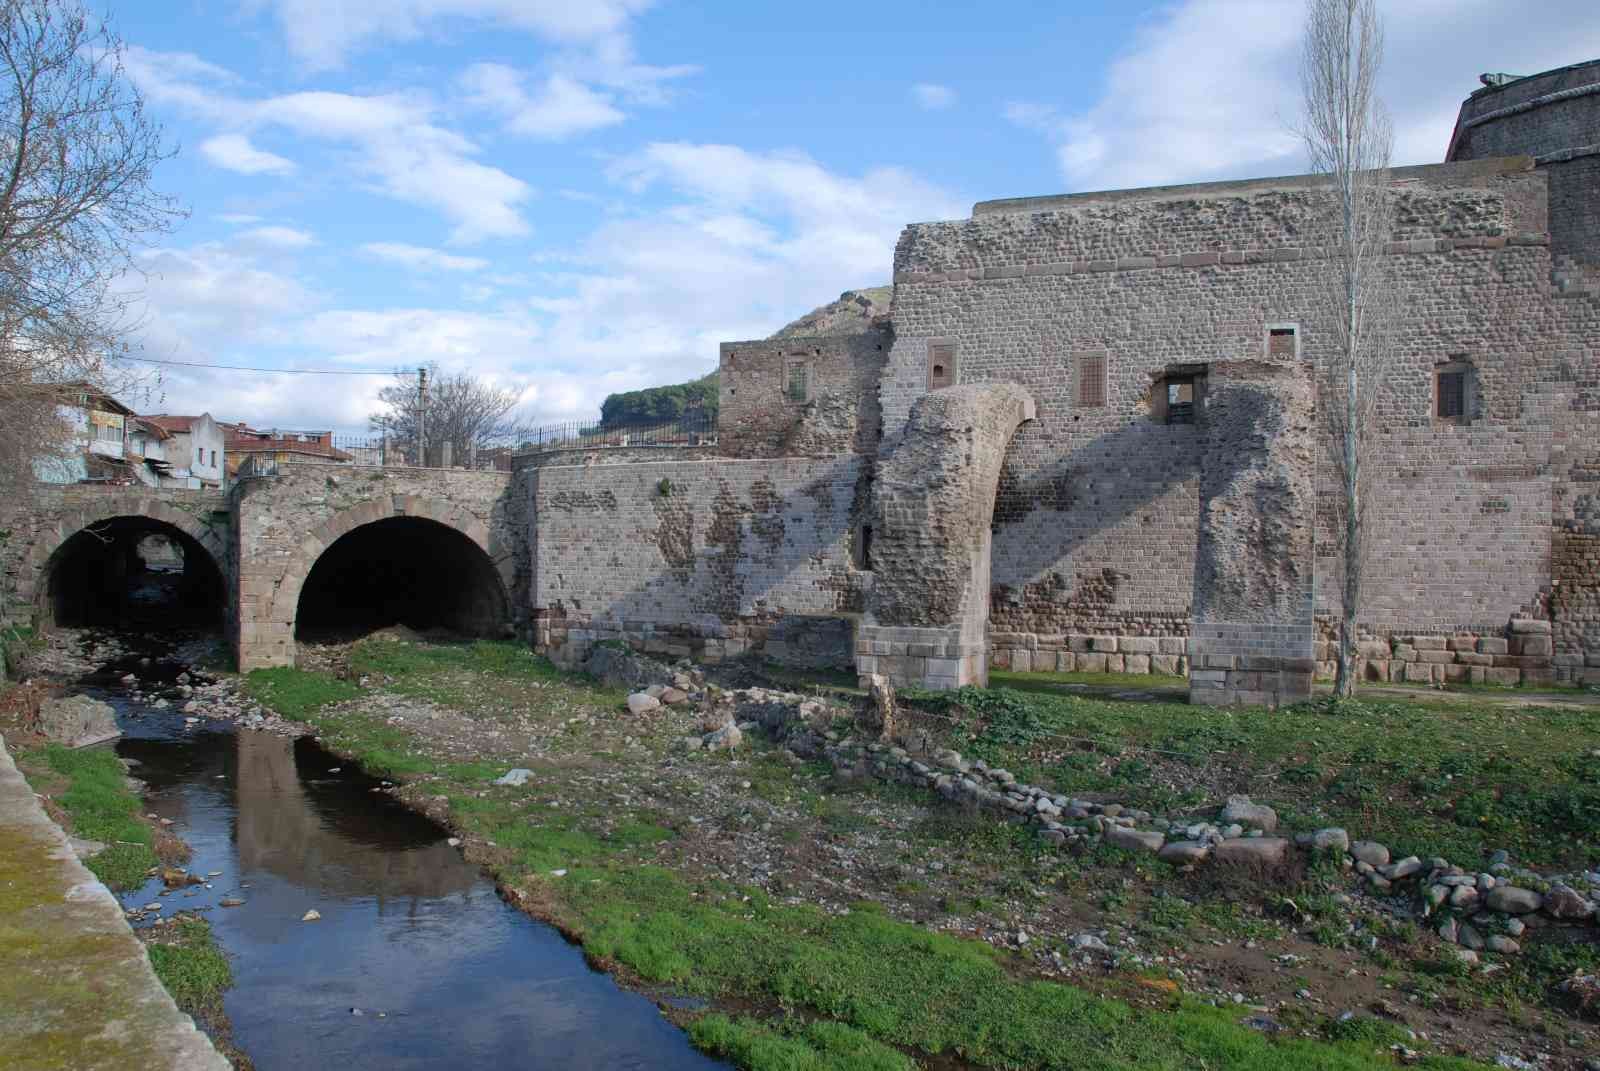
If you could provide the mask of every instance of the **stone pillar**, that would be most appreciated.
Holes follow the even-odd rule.
[[[1201,451],[1200,504],[1190,646],[1190,701],[1199,704],[1277,706],[1309,697],[1314,666],[1314,556],[1316,437],[1313,384],[1306,364],[1242,361],[1213,363],[1208,371],[1203,417],[1206,433]]]
[[[877,673],[896,685],[944,689],[987,682],[987,627],[989,602],[991,522],[1005,450],[1018,425],[1034,417],[1034,402],[1024,389],[1011,383],[961,385],[935,391],[920,398],[892,452],[881,461],[877,483],[872,557],[873,583],[866,611],[857,629],[856,666],[864,686]]]

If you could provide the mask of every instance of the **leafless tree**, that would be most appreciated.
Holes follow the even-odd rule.
[[[443,376],[436,365],[427,369],[426,400],[422,399],[416,371],[396,371],[395,382],[381,389],[378,396],[385,409],[368,417],[371,429],[383,432],[392,449],[416,460],[420,415],[428,462],[439,464],[442,444],[450,443],[454,465],[465,465],[475,448],[513,444],[529,430],[528,423],[513,414],[520,392],[495,386],[464,372]]]
[[[1392,328],[1396,303],[1384,250],[1393,230],[1389,167],[1393,138],[1390,120],[1375,92],[1383,51],[1383,29],[1373,0],[1309,0],[1301,69],[1304,117],[1302,132],[1313,171],[1327,175],[1332,189],[1321,224],[1323,321],[1331,328],[1330,358],[1320,375],[1320,407],[1329,427],[1330,468],[1338,482],[1338,493],[1330,497],[1344,574],[1336,694],[1349,697],[1354,692],[1357,627],[1368,548],[1366,519],[1371,466],[1364,459],[1375,431],[1374,409],[1392,353]]]
[[[60,383],[86,380],[111,390],[114,362],[127,346],[127,291],[118,289],[133,266],[132,252],[140,238],[167,230],[181,215],[174,201],[152,190],[153,168],[169,155],[160,127],[145,116],[142,98],[123,72],[121,39],[74,0],[0,0],[0,492],[13,502],[31,487],[36,463],[57,449],[67,428],[56,414]]]

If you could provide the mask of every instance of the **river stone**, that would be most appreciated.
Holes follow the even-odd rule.
[[[665,705],[677,705],[686,701],[688,697],[686,692],[675,687],[665,688],[658,698]]]
[[[1485,942],[1483,937],[1471,924],[1461,923],[1458,929],[1458,940],[1461,945],[1474,951],[1481,950],[1485,947]]]
[[[1490,951],[1508,955],[1515,955],[1521,953],[1520,944],[1511,937],[1496,934],[1488,937],[1485,942],[1486,948]]]
[[[1350,842],[1347,831],[1341,828],[1327,828],[1318,830],[1311,835],[1310,846],[1316,851],[1334,851],[1343,852],[1348,850]]]
[[[1595,905],[1569,886],[1559,883],[1552,887],[1551,891],[1545,898],[1543,906],[1545,913],[1554,918],[1573,920],[1588,918],[1595,913]]]
[[[1109,829],[1106,835],[1106,842],[1128,850],[1156,853],[1163,847],[1165,836],[1158,832],[1149,832],[1117,826]]]
[[[1276,830],[1278,819],[1275,811],[1270,807],[1254,803],[1248,796],[1236,795],[1229,798],[1219,817],[1220,822],[1254,827],[1270,833]]]
[[[532,771],[525,768],[516,768],[509,771],[493,783],[497,785],[518,786],[524,785],[532,775]]]
[[[1158,856],[1161,860],[1178,865],[1196,865],[1202,863],[1209,857],[1211,850],[1209,845],[1195,840],[1182,840],[1168,843],[1159,850]]]
[[[1412,876],[1422,871],[1425,866],[1417,856],[1409,856],[1404,859],[1391,864],[1379,872],[1392,881],[1398,881]]]
[[[39,718],[40,732],[51,741],[72,748],[78,748],[116,738],[121,734],[115,720],[114,709],[106,703],[82,695],[46,699],[40,706]]]
[[[1275,837],[1226,838],[1215,846],[1215,857],[1219,863],[1234,865],[1272,867],[1281,865],[1287,861],[1292,845],[1288,839]]]
[[[638,692],[629,695],[626,702],[630,712],[636,715],[658,710],[662,705],[659,699],[642,692]]]
[[[1389,850],[1381,843],[1363,840],[1352,843],[1349,850],[1353,858],[1374,867],[1387,865],[1390,860]]]
[[[1490,909],[1507,914],[1527,914],[1538,910],[1542,904],[1543,898],[1538,892],[1509,885],[1498,885],[1487,893],[1486,903]]]

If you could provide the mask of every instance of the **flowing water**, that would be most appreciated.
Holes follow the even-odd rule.
[[[490,881],[446,842],[446,830],[375,791],[380,783],[314,744],[216,722],[186,726],[183,715],[130,697],[117,678],[132,669],[154,693],[183,667],[134,659],[108,666],[83,682],[82,690],[114,704],[125,732],[117,752],[137,762],[131,773],[148,784],[147,807],[193,848],[190,872],[211,877],[210,886],[167,892],[158,880],[121,898],[129,910],[160,901],[165,915],[202,910],[232,965],[235,983],[224,998],[235,1044],[261,1069],[362,1068],[709,1068],[725,1066],[697,1052],[646,997],[621,990],[553,930],[502,902]],[[224,897],[245,901],[241,907],[221,907]],[[301,921],[314,908],[321,921]]]

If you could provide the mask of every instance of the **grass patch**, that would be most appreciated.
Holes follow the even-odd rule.
[[[718,1013],[700,1019],[689,1026],[690,1039],[701,1049],[753,1071],[915,1071],[916,1063],[896,1050],[873,1040],[862,1032],[837,1023],[815,1021],[792,1032],[780,1032],[748,1017],[734,1020]]]
[[[190,1014],[220,1009],[222,993],[234,983],[227,958],[214,943],[209,924],[201,918],[182,917],[174,925],[162,928],[159,935],[152,935],[147,950],[156,975],[181,1008]]]
[[[1034,690],[1051,691],[1062,685],[1087,685],[1099,687],[1116,687],[1132,690],[1145,690],[1155,688],[1188,688],[1188,678],[1183,676],[1150,673],[1136,674],[1101,672],[1058,672],[1054,671],[1022,672],[993,669],[989,672],[991,684],[1021,690]]]
[[[470,712],[477,710],[497,694],[515,703],[528,701],[530,685],[569,684],[593,691],[598,701],[621,700],[622,693],[599,689],[588,677],[563,671],[519,642],[482,640],[457,644],[418,644],[392,640],[368,639],[351,647],[350,670],[379,682],[393,692]]]
[[[1600,849],[1591,834],[1600,822],[1600,713],[1579,707],[1509,707],[1459,698],[1446,705],[1386,699],[1311,702],[1280,710],[1193,707],[1183,703],[1105,701],[1094,697],[1006,688],[966,688],[946,693],[907,693],[908,702],[950,718],[946,741],[958,750],[1036,779],[1061,793],[1103,793],[1126,804],[1165,811],[1192,803],[1217,804],[1216,791],[1245,793],[1274,806],[1298,828],[1344,824],[1354,835],[1384,841],[1397,855],[1444,856],[1461,865],[1476,866],[1492,851],[1503,847],[1533,865],[1591,866],[1600,861]],[[1197,800],[1169,787],[1186,783],[1213,789]]]
[[[296,720],[305,720],[325,706],[355,698],[361,692],[356,686],[324,674],[301,670],[291,667],[252,670],[244,679],[244,689],[250,697],[278,712],[282,716]]]
[[[76,837],[104,842],[107,848],[84,863],[106,886],[120,891],[141,886],[149,869],[159,864],[151,828],[139,819],[140,799],[128,788],[126,771],[114,752],[103,749],[70,750],[54,743],[30,758],[29,766],[37,762],[68,781],[66,789],[54,796],[55,802],[66,812]]]

